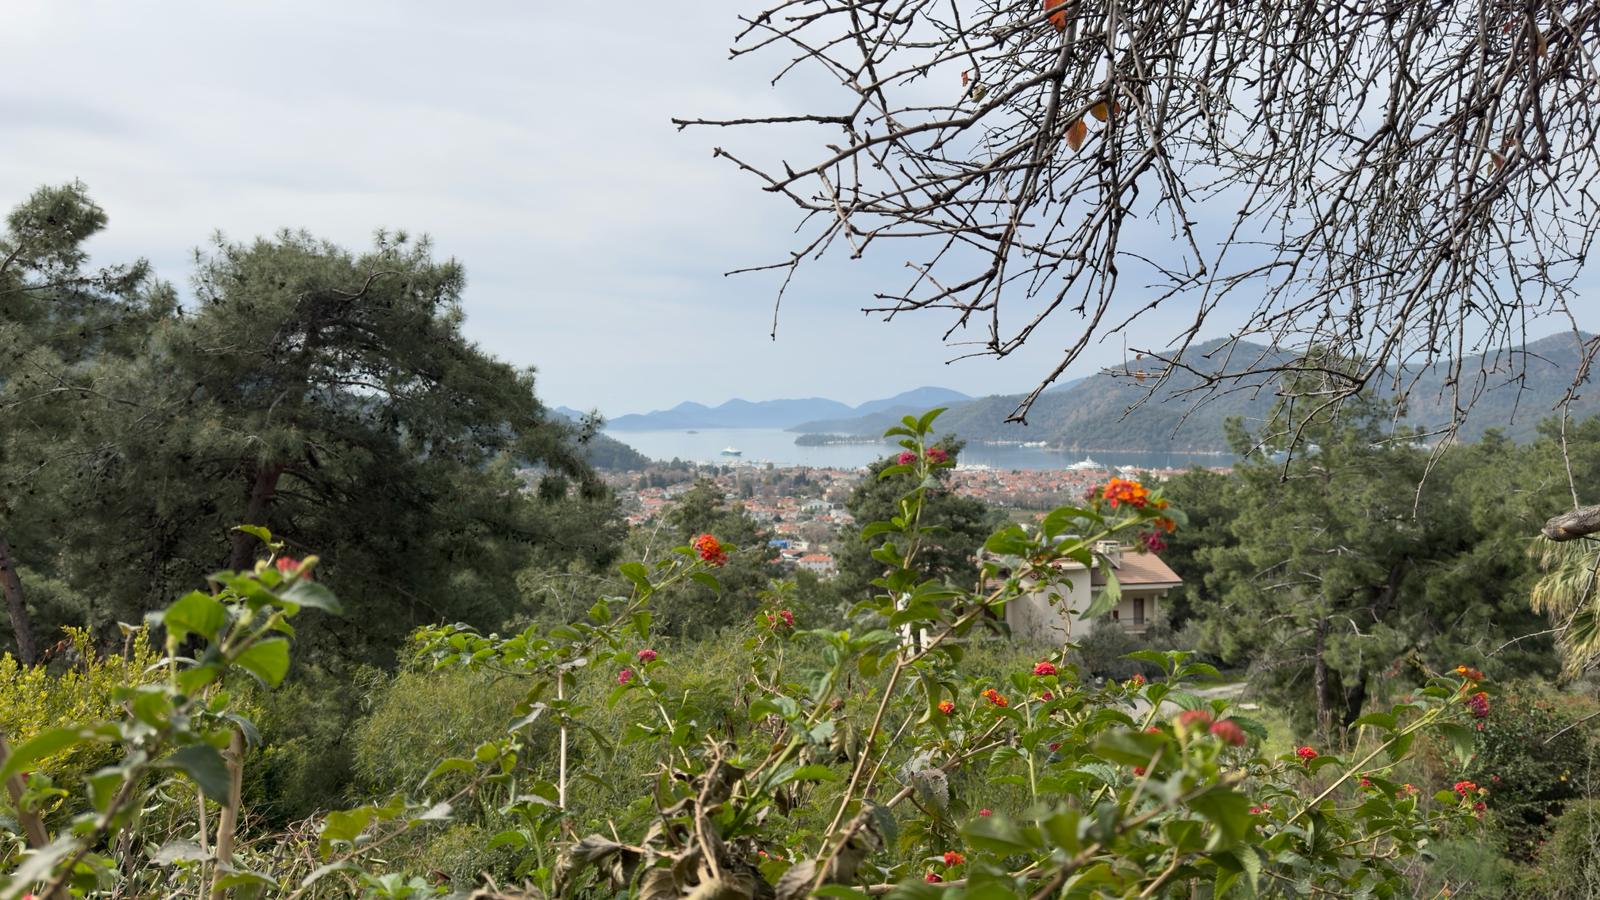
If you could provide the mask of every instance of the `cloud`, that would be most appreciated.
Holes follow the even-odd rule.
[[[754,158],[777,159],[819,136],[815,129],[729,134],[711,129],[677,132],[669,117],[794,111],[795,93],[770,88],[773,59],[728,61],[726,46],[738,23],[727,4],[477,3],[469,7],[425,2],[86,3],[20,0],[9,5],[0,53],[13,77],[1,91],[0,202],[18,202],[40,184],[82,179],[111,216],[111,228],[91,246],[102,262],[147,256],[169,281],[187,283],[191,250],[216,229],[242,240],[290,226],[358,248],[380,227],[427,233],[468,268],[467,334],[514,364],[537,366],[546,400],[618,413],[739,396],[829,395],[851,403],[933,382],[980,394],[1028,389],[1078,333],[1071,317],[1050,322],[1026,349],[1007,359],[945,363],[960,351],[939,342],[949,321],[934,315],[905,316],[889,326],[860,312],[875,290],[901,282],[904,246],[857,263],[831,259],[803,271],[785,298],[777,342],[768,339],[777,274],[724,278],[725,270],[784,259],[792,242],[795,210],[710,153],[723,140]],[[1120,338],[1111,338],[1079,368],[1121,360]]]

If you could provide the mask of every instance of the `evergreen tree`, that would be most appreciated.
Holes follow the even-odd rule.
[[[240,523],[267,526],[297,553],[319,553],[350,615],[315,630],[339,656],[381,660],[416,623],[453,619],[498,626],[516,594],[516,573],[527,566],[609,561],[622,538],[613,498],[584,459],[577,428],[546,410],[534,394],[533,373],[490,358],[461,335],[463,272],[456,262],[435,260],[426,241],[381,234],[372,250],[358,255],[300,233],[243,244],[219,242],[200,260],[193,308],[179,309],[168,290],[151,290],[142,304],[126,300],[143,268],[72,295],[82,301],[33,315],[35,298],[14,319],[72,337],[39,372],[71,373],[81,403],[37,430],[50,436],[50,480],[21,471],[42,453],[37,440],[22,454],[7,428],[5,472],[24,491],[8,496],[7,513],[42,538],[20,552],[65,599],[57,622],[140,622],[144,610],[203,583],[196,573],[250,566],[262,551],[252,536],[232,529]],[[87,205],[66,231],[68,248],[31,266],[46,274],[82,263],[80,244],[104,219]],[[96,323],[138,317],[143,329],[117,329],[117,347],[105,347]],[[5,374],[8,395],[28,389],[12,365]]]
[[[950,468],[940,468],[933,476],[937,483],[928,493],[923,513],[924,523],[935,529],[920,556],[924,572],[953,584],[970,587],[977,583],[977,555],[985,540],[1006,519],[1002,513],[973,498],[960,496],[950,489]],[[879,472],[896,462],[895,457],[886,457],[871,464],[844,504],[859,526],[842,536],[835,558],[838,572],[836,587],[841,596],[855,600],[863,599],[873,590],[871,582],[883,574],[884,566],[870,555],[887,538],[881,537],[866,541],[860,539],[860,525],[889,520],[900,514],[900,499],[905,491],[904,484],[879,478]],[[958,458],[964,442],[946,438],[938,446],[954,460]]]

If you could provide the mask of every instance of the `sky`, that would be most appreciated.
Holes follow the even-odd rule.
[[[976,395],[1030,390],[1077,337],[1080,323],[1060,314],[1022,350],[1004,359],[954,360],[963,350],[940,342],[947,321],[926,313],[884,322],[861,312],[874,291],[902,283],[902,256],[824,262],[802,270],[784,298],[776,340],[769,339],[777,276],[723,276],[727,270],[785,259],[797,220],[793,209],[711,154],[717,145],[781,154],[783,135],[675,129],[668,119],[791,112],[796,96],[769,86],[774,59],[728,61],[738,5],[697,0],[637,6],[638,15],[620,15],[614,4],[367,2],[89,2],[9,0],[0,41],[0,203],[11,207],[39,185],[81,180],[111,218],[90,248],[98,264],[148,258],[159,275],[186,291],[195,253],[217,232],[238,241],[293,227],[359,250],[380,227],[431,235],[438,253],[464,262],[466,335],[496,356],[538,370],[538,389],[545,402],[620,415],[695,401],[821,396],[855,404],[923,385],[942,385]],[[1123,339],[1113,335],[1065,375],[1070,378],[1125,359]]]

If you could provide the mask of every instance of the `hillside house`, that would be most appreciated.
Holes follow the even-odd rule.
[[[1098,567],[1092,570],[1068,559],[1058,564],[1066,579],[1020,597],[1007,605],[1006,620],[1015,638],[1052,644],[1060,643],[1069,636],[1084,637],[1088,623],[1081,622],[1080,617],[1107,581]],[[1142,634],[1156,618],[1167,592],[1182,586],[1181,578],[1154,553],[1142,553],[1114,541],[1102,541],[1095,547],[1096,555],[1107,559],[1121,587],[1121,599],[1106,617],[1132,634]]]

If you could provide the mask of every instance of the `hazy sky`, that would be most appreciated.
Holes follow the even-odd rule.
[[[773,60],[730,63],[725,50],[741,4],[703,0],[619,6],[605,3],[165,2],[9,0],[0,35],[0,203],[9,208],[41,184],[81,179],[110,216],[110,229],[92,245],[97,263],[148,257],[161,275],[186,289],[194,251],[216,230],[238,240],[293,226],[359,249],[380,226],[427,233],[468,268],[467,333],[486,349],[517,364],[537,366],[543,400],[617,414],[698,402],[820,395],[855,403],[930,383],[978,394],[1028,390],[1076,336],[1076,321],[1064,314],[1013,358],[947,363],[959,350],[939,344],[945,322],[930,314],[885,323],[860,313],[872,290],[898,285],[900,259],[826,264],[804,270],[785,300],[777,342],[768,339],[776,280],[763,276],[722,277],[726,269],[783,259],[796,216],[709,152],[782,137],[674,130],[669,116],[780,112],[791,99],[767,86]],[[1114,336],[1071,376],[1123,359],[1122,340]]]

